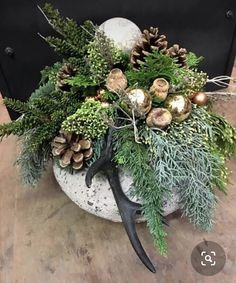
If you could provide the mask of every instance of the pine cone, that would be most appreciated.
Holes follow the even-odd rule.
[[[173,46],[167,49],[167,53],[170,57],[175,58],[177,59],[177,63],[181,66],[185,66],[186,64],[186,60],[187,50],[184,48],[179,48],[181,47],[177,44],[174,44]]]
[[[70,90],[70,86],[65,80],[75,75],[76,71],[76,70],[71,64],[67,63],[65,63],[59,70],[57,74],[57,78],[56,85],[57,88],[62,90],[64,91],[68,91]]]
[[[164,35],[159,35],[159,30],[158,28],[150,27],[149,30],[145,29],[142,34],[141,38],[132,50],[131,53],[131,63],[136,70],[140,65],[144,63],[144,61],[145,57],[149,55],[152,51],[156,50],[164,53],[166,52],[168,41],[167,43],[166,36]]]
[[[73,169],[78,170],[82,168],[83,167],[84,161],[88,160],[92,157],[93,151],[90,140],[84,139],[81,136],[63,131],[62,129],[59,133],[59,135],[55,137],[51,145],[52,147],[52,152],[53,156],[55,156],[59,157],[59,163],[62,168],[64,168],[70,165],[71,165]]]

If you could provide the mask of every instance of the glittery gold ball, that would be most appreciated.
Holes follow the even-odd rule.
[[[165,102],[165,107],[170,111],[172,115],[173,121],[177,122],[181,122],[187,118],[191,112],[192,108],[192,106],[191,102],[188,98],[181,95],[174,95],[168,97]]]
[[[137,117],[144,116],[151,110],[152,101],[149,92],[143,89],[139,88],[135,88],[127,91],[127,96],[129,101],[129,105],[130,109],[133,109],[135,114]]]

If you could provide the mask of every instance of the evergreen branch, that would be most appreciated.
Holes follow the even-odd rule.
[[[31,147],[31,138],[34,131],[35,130],[30,130],[24,134],[21,138],[21,152],[16,162],[20,167],[21,177],[25,185],[31,187],[35,187],[38,183],[42,175],[46,168],[46,166],[51,158],[51,147],[49,143],[46,143],[41,146],[37,151],[32,152]]]
[[[163,228],[163,225],[160,217],[163,212],[163,204],[164,198],[167,194],[167,190],[157,184],[153,169],[150,165],[149,157],[146,149],[143,144],[136,143],[134,139],[133,132],[128,129],[122,129],[114,133],[115,138],[114,143],[115,160],[117,164],[129,172],[133,178],[134,192],[137,197],[141,199],[142,205],[142,211],[150,231],[154,238],[155,247],[158,247],[161,254],[165,254],[167,249],[165,238],[166,234]]]
[[[235,129],[230,126],[224,119],[226,130],[219,129],[220,124],[217,119],[219,118],[214,118],[216,114],[208,113],[207,109],[200,107],[193,106],[193,108],[189,118],[181,123],[172,123],[166,132],[161,131],[165,135],[180,144],[184,144],[189,145],[195,147],[201,147],[206,149],[209,154],[212,166],[213,173],[212,174],[212,184],[222,191],[225,192],[228,179],[228,171],[225,165],[225,159],[231,157],[235,152],[236,143],[235,141],[236,137],[236,133]]]
[[[54,85],[51,81],[41,86],[35,91],[27,102],[23,102],[10,99],[6,99],[8,106],[21,112],[23,115],[19,120],[6,124],[0,125],[0,135],[1,137],[13,134],[20,136],[32,129],[33,133],[30,135],[31,141],[29,145],[31,152],[36,152],[46,143],[50,143],[60,129],[63,121],[69,116],[75,113],[81,103],[77,93],[63,92],[54,90]]]
[[[30,100],[31,100],[35,97],[41,96],[45,96],[54,91],[55,91],[55,85],[56,75],[58,71],[62,64],[58,62],[51,67],[45,67],[41,72],[41,79],[39,85],[40,86],[36,89],[34,91],[31,95],[29,99]]]
[[[37,6],[40,11],[43,15],[47,21],[52,27],[55,30],[60,34],[63,36],[65,36],[64,32],[63,34],[64,24],[64,20],[60,15],[59,11],[55,9],[53,9],[52,5],[48,3],[45,3],[44,7],[42,9],[38,4]]]
[[[41,122],[35,117],[21,116],[20,118],[14,121],[12,121],[9,123],[1,124],[0,127],[0,138],[3,138],[4,136],[8,136],[12,134],[15,135],[20,136],[24,134],[28,130],[33,128]]]
[[[125,73],[127,77],[129,84],[129,85],[133,85],[137,84],[141,87],[149,88],[154,80],[158,77],[162,77],[171,82],[176,80],[176,72],[179,68],[179,66],[174,59],[170,57],[156,51],[154,52],[153,52],[149,55],[145,57],[145,63],[141,65],[141,66],[138,71],[134,70],[129,70]]]
[[[33,117],[35,117],[33,118],[43,122],[47,122],[48,120],[47,116],[41,113],[40,109],[37,109],[33,107],[27,102],[23,102],[19,100],[9,98],[5,97],[7,98],[4,98],[4,104],[8,107],[23,115],[30,115],[26,118]]]
[[[81,106],[75,113],[67,118],[62,124],[62,129],[68,132],[75,133],[78,135],[82,135],[88,139],[94,139],[98,138],[103,135],[107,131],[108,127],[108,119],[112,116],[113,112],[110,107],[104,108],[100,102],[92,100],[86,100]]]
[[[0,125],[0,138],[6,137],[12,134],[15,135],[19,135],[19,136],[23,134],[24,130],[22,127],[22,121],[18,120],[3,124]]]
[[[112,40],[111,40],[101,31],[97,30],[94,39],[89,43],[88,48],[88,57],[90,68],[90,72],[94,81],[98,84],[103,82],[114,65],[119,64],[126,65],[127,56],[123,54],[123,51],[117,48]]]
[[[170,131],[167,135],[164,131],[158,134],[149,128],[145,127],[142,132],[142,136],[145,142],[148,146],[149,157],[156,175],[157,185],[164,186],[167,190],[172,191],[177,189],[180,203],[179,203],[184,215],[188,216],[191,222],[196,226],[204,230],[211,230],[213,223],[213,218],[216,202],[216,198],[213,192],[214,183],[214,168],[216,165],[217,159],[206,148],[202,147],[201,139],[196,135],[189,145],[184,139],[177,140]]]
[[[31,112],[31,110],[28,104],[26,103],[28,102],[25,102],[18,100],[6,97],[5,97],[3,101],[6,107],[7,107],[21,114],[25,114],[26,113]]]
[[[68,57],[76,57],[81,58],[85,55],[87,51],[87,47],[88,43],[92,40],[95,34],[95,27],[91,21],[86,21],[83,25],[79,26],[74,20],[67,18],[63,18],[57,9],[54,9],[51,4],[46,3],[42,8],[38,7],[48,22],[52,27],[56,31],[60,34],[63,39],[55,37],[50,36],[45,38],[42,35],[41,37],[45,39],[51,46],[55,48],[56,52],[57,52],[63,56]]]
[[[231,126],[226,120],[225,118],[215,113],[210,112],[208,118],[208,122],[211,124],[213,133],[213,142],[212,140],[211,145],[214,149],[214,144],[217,148],[217,149],[221,155],[227,158],[230,158],[236,154],[236,129]]]
[[[126,75],[128,79],[129,85],[137,85],[149,89],[155,79],[159,77],[164,78],[171,84],[171,89],[169,90],[173,93],[180,93],[187,96],[194,92],[200,91],[203,88],[207,81],[207,76],[204,72],[199,72],[195,69],[192,69],[194,65],[200,60],[194,57],[196,55],[188,55],[192,58],[189,58],[189,63],[191,67],[180,68],[176,61],[176,58],[172,58],[156,51],[145,57],[145,62],[141,66],[138,71],[133,69],[126,71]]]
[[[52,48],[54,48],[57,53],[65,58],[80,56],[81,55],[81,51],[77,48],[79,47],[73,45],[66,40],[64,39],[62,39],[52,36],[43,37],[41,36]]]
[[[41,147],[45,144],[50,144],[51,141],[56,135],[59,131],[60,129],[60,125],[50,122],[52,123],[45,123],[41,124],[37,127],[34,128],[34,131],[30,137],[30,141],[29,150],[33,153],[35,153],[39,151]]]
[[[69,85],[74,86],[82,87],[84,88],[96,86],[97,84],[94,80],[87,76],[79,74],[79,75],[73,77],[66,80],[64,81],[67,82]]]
[[[189,69],[190,68],[197,68],[200,63],[204,58],[205,57],[200,56],[199,58],[195,53],[191,52],[188,52],[190,53],[186,54],[186,63]]]
[[[101,153],[102,155],[106,142],[104,134],[103,136],[100,137],[100,138],[93,141],[92,146],[93,150],[93,154],[92,158],[86,161],[86,164],[90,167],[95,161],[101,157]]]

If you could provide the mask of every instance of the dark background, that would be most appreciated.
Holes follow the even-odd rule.
[[[136,23],[141,29],[151,26],[158,26],[162,33],[166,34],[170,43],[179,43],[183,46],[199,55],[203,55],[206,59],[201,66],[203,70],[208,72],[210,77],[220,75],[231,74],[234,59],[236,51],[236,0],[216,0],[212,1],[208,0],[193,0],[189,1],[183,0],[147,0],[143,1],[127,0],[112,1],[106,0],[99,0],[95,1],[89,0],[84,1],[66,0],[49,1],[61,11],[63,15],[74,18],[80,23],[87,19],[90,19],[99,24],[108,19],[116,16],[125,17]],[[37,31],[46,36],[53,31],[37,8],[37,4],[42,5],[46,1],[12,0],[1,0],[0,7],[0,90],[3,95],[26,100],[37,85],[40,77],[39,71],[46,65],[49,65],[58,59],[51,48],[37,35]],[[5,47],[11,47],[14,51],[14,56],[7,55],[5,51]],[[12,119],[17,117],[13,112],[11,114]]]

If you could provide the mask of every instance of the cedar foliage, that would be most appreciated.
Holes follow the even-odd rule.
[[[165,239],[166,233],[164,230],[161,218],[163,211],[163,201],[167,194],[167,190],[163,186],[158,184],[156,178],[155,173],[151,165],[147,149],[143,144],[136,144],[133,133],[130,129],[122,129],[114,133],[115,138],[114,141],[114,149],[115,155],[114,159],[116,163],[130,173],[133,179],[134,191],[136,196],[142,200],[142,213],[147,221],[147,225],[154,238],[154,243],[162,255],[166,254],[167,248]]]
[[[148,144],[149,159],[151,162],[154,172],[156,180],[158,186],[163,186],[168,191],[172,191],[176,189],[179,197],[179,205],[184,215],[188,216],[191,222],[197,227],[207,231],[211,229],[213,224],[213,218],[216,202],[216,198],[213,192],[212,172],[214,164],[217,162],[210,152],[198,145],[202,141],[196,136],[189,145],[183,139],[181,142],[171,138],[171,132],[167,135],[157,133],[149,128],[144,128],[142,132],[142,137],[147,145]]]
[[[149,89],[152,83],[157,77],[161,77],[167,79],[165,80],[171,81],[175,80],[175,75],[177,69],[178,71],[179,67],[180,66],[176,63],[174,59],[170,57],[158,52],[159,51],[155,51],[145,58],[145,63],[141,65],[141,66],[138,71],[132,69],[125,72],[126,75],[128,80],[129,84],[132,85],[138,84],[138,86],[143,87]]]
[[[200,91],[206,83],[207,78],[206,74],[202,72],[198,72],[196,68],[192,69],[199,64],[200,60],[196,55],[192,53],[189,56],[187,62],[190,64],[184,68],[180,68],[175,58],[170,57],[157,51],[154,51],[149,55],[145,57],[145,61],[140,67],[138,71],[131,69],[125,72],[130,86],[137,85],[144,88],[149,89],[155,79],[159,77],[164,78],[170,83],[173,90],[178,92],[183,91],[182,95],[183,94],[189,95],[189,92],[193,92]]]
[[[198,57],[195,53],[191,52],[190,52],[186,54],[186,64],[188,67],[189,68],[197,68],[201,62],[201,60],[202,62],[204,58],[202,56]]]

